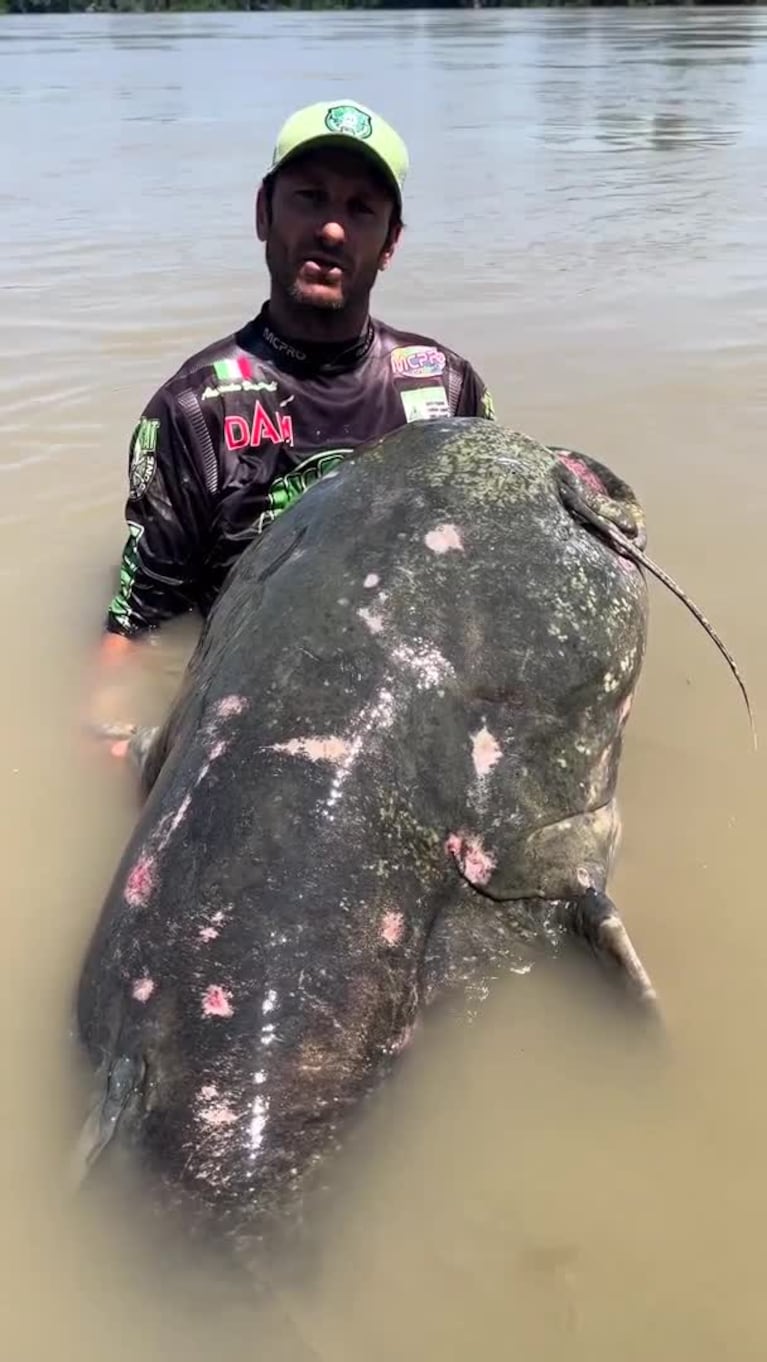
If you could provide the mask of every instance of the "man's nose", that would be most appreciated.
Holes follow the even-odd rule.
[[[320,236],[324,243],[330,248],[337,248],[344,244],[345,236],[345,230],[343,224],[336,219],[330,218],[324,223],[320,229]]]

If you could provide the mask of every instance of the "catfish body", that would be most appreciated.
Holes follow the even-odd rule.
[[[637,997],[653,999],[651,985],[605,892],[618,829],[615,795],[622,736],[646,645],[647,599],[643,573],[571,513],[562,486],[613,511],[622,533],[642,537],[641,513],[629,488],[594,460],[548,448],[485,420],[417,422],[356,454],[302,496],[238,562],[204,628],[178,697],[145,762],[147,797],[105,902],[84,962],[77,1001],[80,1033],[96,1072],[98,1142],[118,1141],[168,1199],[183,1203],[228,1233],[245,1234],[294,1199],[311,1172],[337,1144],[345,1121],[397,1060],[422,1004],[446,986],[515,966],[528,946],[578,935],[618,967]]]

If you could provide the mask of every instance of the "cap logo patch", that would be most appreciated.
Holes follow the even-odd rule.
[[[330,132],[347,135],[364,140],[372,135],[372,124],[370,116],[364,111],[353,105],[337,105],[329,108],[325,118],[325,124]]]

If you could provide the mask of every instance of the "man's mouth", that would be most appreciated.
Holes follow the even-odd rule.
[[[314,255],[304,259],[301,263],[301,272],[310,278],[332,282],[337,281],[344,272],[344,266],[336,259]]]

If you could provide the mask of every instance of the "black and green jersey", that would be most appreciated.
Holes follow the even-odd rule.
[[[239,331],[192,356],[152,397],[133,432],[129,453],[128,538],[123,554],[119,588],[108,610],[107,629],[133,636],[193,607],[206,614],[238,554],[315,480],[327,474],[354,448],[412,421],[444,416],[494,416],[490,394],[467,361],[429,338],[393,329],[374,319],[354,345],[299,345],[274,332],[267,307]]]

